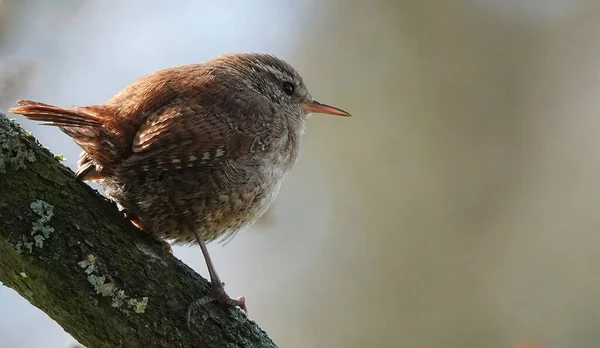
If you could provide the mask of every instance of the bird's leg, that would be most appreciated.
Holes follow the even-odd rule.
[[[242,296],[234,300],[228,296],[224,289],[224,283],[220,280],[210,256],[205,242],[199,232],[195,232],[197,241],[201,249],[209,272],[211,285],[212,287],[211,292],[206,297],[210,298],[201,302],[208,303],[217,300],[235,307],[239,307],[247,314],[247,309],[245,305],[245,298]]]
[[[194,231],[197,241],[201,249],[209,272],[211,285],[211,290],[209,294],[193,302],[190,305],[187,312],[187,317],[188,325],[193,308],[204,305],[214,301],[218,301],[235,307],[239,307],[247,316],[247,309],[245,303],[245,298],[242,296],[235,299],[230,298],[224,289],[224,283],[222,283],[217,273],[205,243],[200,233],[196,229]]]

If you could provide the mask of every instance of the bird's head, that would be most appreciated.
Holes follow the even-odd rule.
[[[244,86],[259,93],[281,110],[285,116],[300,118],[303,122],[313,113],[350,117],[349,113],[338,108],[315,101],[304,83],[299,73],[288,63],[274,56],[265,54],[246,53],[242,54],[230,54],[217,58],[222,63],[233,69],[242,76],[246,78],[248,85]]]

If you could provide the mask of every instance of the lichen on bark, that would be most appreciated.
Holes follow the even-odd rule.
[[[33,151],[27,148],[20,139],[20,137],[29,136],[31,135],[25,132],[12,121],[7,118],[3,115],[5,117],[0,117],[0,127],[2,128],[2,132],[0,132],[0,174],[4,173],[11,168],[15,170],[27,168],[27,163],[35,161],[35,157]]]

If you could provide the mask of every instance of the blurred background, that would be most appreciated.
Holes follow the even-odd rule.
[[[600,147],[598,107],[600,103],[600,2],[580,0],[449,0],[171,1],[156,1],[0,0],[0,110],[6,111],[19,97],[65,106],[103,103],[136,78],[163,68],[202,61],[227,52],[269,52],[287,60],[300,71],[316,99],[352,112],[352,120],[316,115],[309,122],[300,161],[284,185],[277,202],[265,218],[224,246],[214,243],[208,246],[231,296],[245,295],[254,320],[282,347],[361,347],[468,348],[599,347],[600,338]],[[0,347],[68,347],[75,342],[54,322],[5,286],[0,288]],[[20,123],[74,168],[80,150],[64,133],[17,118]],[[176,256],[207,277],[200,249],[173,248]]]

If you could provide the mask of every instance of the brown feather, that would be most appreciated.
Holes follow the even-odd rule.
[[[76,172],[76,178],[85,182],[101,182],[105,179],[98,171],[96,166],[93,161],[87,153],[83,152],[82,153],[78,162],[78,168]]]
[[[27,100],[19,100],[16,107],[10,109],[10,113],[19,114],[31,120],[42,121],[42,125],[56,126],[72,138],[84,150],[76,174],[76,178],[86,181],[102,181],[103,175],[99,172],[100,168],[115,162],[118,152],[111,140],[114,136],[113,132],[106,126],[106,120],[111,118],[111,109],[104,106],[95,106],[79,107],[72,109],[66,109],[43,103]]]
[[[42,103],[26,100],[20,100],[16,103],[20,106],[9,109],[9,112],[22,115],[30,120],[43,121],[45,125],[61,126],[80,127],[84,126],[93,127],[101,127],[103,124],[102,120],[96,115],[86,112],[83,110],[69,110]]]
[[[140,126],[132,141],[131,154],[117,169],[119,173],[171,170],[196,167],[214,167],[228,160],[233,160],[249,153],[257,137],[269,138],[268,131],[256,120],[268,117],[272,112],[265,99],[255,98],[241,102],[238,111],[241,117],[233,124],[225,116],[233,103],[221,104],[200,104],[197,100],[211,100],[213,92],[203,87],[210,83],[211,79],[199,80],[200,87],[187,92],[195,98],[173,97],[172,101],[147,116],[145,123]],[[172,89],[180,89],[179,85],[173,84]],[[187,81],[180,80],[176,83],[184,83]]]

